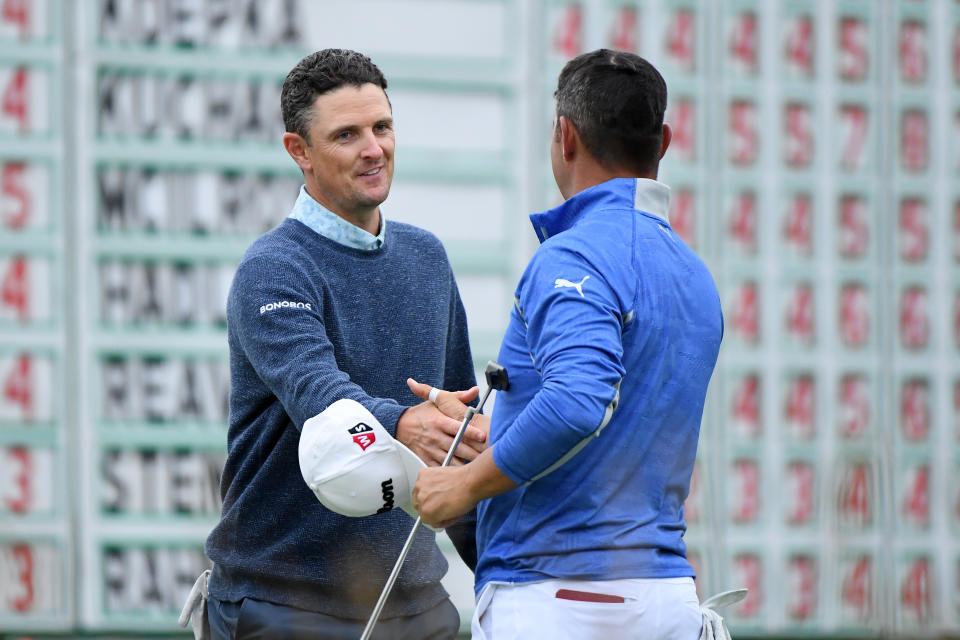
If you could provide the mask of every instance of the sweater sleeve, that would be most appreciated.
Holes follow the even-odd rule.
[[[323,296],[316,282],[318,275],[309,273],[301,263],[287,256],[255,256],[244,261],[236,272],[229,296],[227,313],[230,331],[260,379],[279,400],[298,429],[308,420],[339,399],[351,398],[365,406],[391,434],[395,434],[397,420],[406,408],[392,399],[372,397],[350,380],[349,376],[338,368],[333,347],[323,322]]]
[[[619,384],[624,372],[622,361],[622,312],[613,289],[595,265],[574,250],[553,246],[535,258],[521,283],[517,305],[527,327],[527,346],[541,377],[541,388],[493,447],[494,461],[503,472],[518,484],[524,484],[562,464],[592,437],[597,436],[609,420],[618,400]]]

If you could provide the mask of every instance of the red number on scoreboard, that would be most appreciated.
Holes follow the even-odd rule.
[[[20,354],[14,360],[14,364],[4,384],[3,392],[5,399],[15,406],[19,406],[26,420],[32,419],[33,411],[33,387],[32,360],[27,354]]]
[[[810,15],[798,15],[793,18],[788,25],[785,43],[785,55],[788,64],[796,69],[803,75],[808,76],[813,73],[814,57],[813,21]]]
[[[32,467],[32,460],[29,451],[22,447],[15,447],[7,450],[7,454],[19,467],[19,471],[16,475],[15,484],[19,495],[11,497],[7,497],[5,501],[8,507],[11,511],[21,513],[26,511],[30,507],[32,495],[31,487]]]
[[[755,194],[751,191],[746,190],[738,193],[734,201],[729,227],[730,233],[735,242],[748,252],[753,253],[756,249],[756,204]]]
[[[14,69],[0,101],[0,111],[18,124],[21,131],[26,130],[29,124],[28,117],[29,113],[28,84],[28,75],[25,66]]]
[[[843,377],[840,384],[840,429],[841,435],[847,438],[855,438],[864,434],[869,426],[870,414],[870,406],[867,383],[861,375],[851,374]]]
[[[695,228],[696,224],[695,213],[695,197],[693,192],[687,188],[678,190],[676,198],[671,198],[671,210],[669,218],[672,227],[677,234],[690,246],[695,248]]]
[[[673,135],[670,148],[675,148],[680,158],[686,161],[693,161],[696,156],[695,139],[696,130],[695,111],[693,102],[688,98],[680,98],[672,109],[669,118]]]
[[[790,600],[789,613],[793,619],[806,619],[812,616],[816,608],[817,599],[814,560],[808,556],[795,556],[790,559],[790,574],[791,578],[790,591],[793,595]]]
[[[905,198],[900,205],[900,255],[905,260],[913,262],[925,260],[929,249],[929,237],[926,220],[927,207],[925,201],[919,198]]]
[[[674,12],[668,27],[666,42],[667,51],[681,69],[692,72],[695,66],[695,21],[693,12],[688,9],[679,9]]]
[[[845,486],[842,491],[841,500],[841,508],[846,520],[852,524],[862,526],[870,522],[871,516],[870,499],[867,468],[862,464],[857,464],[848,469]]]
[[[730,106],[729,119],[730,147],[730,161],[737,165],[748,165],[755,162],[759,149],[759,137],[756,127],[756,107],[751,101],[737,99]]]
[[[751,11],[745,11],[735,17],[732,31],[730,35],[729,49],[735,63],[751,73],[755,72],[757,67],[757,21],[756,14]]]
[[[2,212],[2,223],[9,228],[20,228],[25,226],[31,213],[31,201],[29,192],[23,185],[23,180],[26,169],[25,165],[21,163],[9,163],[4,165],[0,171],[0,194],[4,199],[14,203],[12,207],[4,207]]]
[[[901,77],[904,81],[912,83],[920,83],[926,79],[928,65],[927,50],[926,26],[921,22],[914,20],[907,20],[900,25],[898,56]]]
[[[863,556],[857,559],[850,574],[845,577],[842,588],[842,597],[844,602],[854,608],[860,619],[864,619],[870,614],[872,595],[872,574],[870,557]]]
[[[839,54],[840,68],[840,74],[844,80],[862,80],[866,76],[869,65],[869,57],[866,43],[867,39],[867,28],[862,19],[855,17],[846,16],[841,18],[840,25],[840,50]]]
[[[921,466],[914,469],[910,475],[910,481],[905,499],[904,510],[906,518],[916,525],[925,526],[929,524],[929,467]]]
[[[565,58],[572,58],[577,56],[581,51],[582,17],[581,6],[573,4],[565,7],[561,18],[557,26],[554,37],[554,46],[556,53]]]
[[[734,424],[740,432],[751,437],[758,435],[761,429],[760,414],[760,384],[758,376],[754,374],[749,374],[739,379],[733,394],[731,410]]]
[[[29,11],[30,7],[30,0],[3,0],[2,13],[2,17],[4,21],[18,26],[21,36],[27,35],[30,19]]]
[[[790,334],[802,342],[808,344],[813,343],[815,336],[815,319],[812,286],[806,282],[792,288],[788,302],[786,317],[787,328]]]
[[[812,251],[812,209],[810,197],[806,194],[795,194],[790,198],[785,218],[783,232],[785,241],[802,255],[809,255]]]
[[[794,435],[804,439],[811,439],[815,434],[815,389],[813,377],[809,375],[801,375],[792,380],[789,384],[785,410],[786,416]]]
[[[626,6],[620,8],[616,15],[611,38],[611,45],[614,49],[636,53],[639,49],[637,39],[637,10],[633,7]]]
[[[912,379],[904,382],[901,389],[901,402],[900,413],[901,427],[905,438],[912,441],[924,440],[929,432],[930,426],[929,384],[924,379]]]
[[[745,282],[738,288],[733,307],[733,326],[738,335],[744,340],[755,343],[759,338],[759,308],[757,286],[755,282]]]
[[[870,311],[867,293],[863,285],[858,283],[850,283],[843,285],[840,294],[840,328],[842,340],[847,347],[858,348],[864,346],[869,339],[870,321]]]
[[[927,114],[923,111],[918,109],[914,109],[904,112],[901,118],[901,147],[900,152],[901,166],[910,171],[922,171],[927,167],[928,159],[928,149],[929,131]]]
[[[19,319],[26,319],[29,315],[29,299],[27,262],[25,256],[17,256],[12,259],[9,267],[0,285],[0,302],[16,311]]]
[[[788,506],[787,519],[791,525],[802,525],[809,521],[813,513],[813,499],[814,473],[812,465],[806,462],[791,462],[788,468],[789,477],[790,501]]]
[[[786,106],[785,117],[785,162],[792,167],[803,167],[809,165],[813,158],[814,148],[813,131],[811,125],[811,115],[809,106],[805,104],[793,103]]]
[[[930,332],[927,308],[927,292],[923,286],[909,286],[901,295],[899,316],[900,322],[900,336],[902,345],[909,349],[921,349],[927,346]]]
[[[901,587],[901,602],[905,609],[913,611],[918,620],[926,620],[930,612],[931,600],[931,590],[929,564],[927,558],[921,558],[912,562]]]
[[[866,108],[860,105],[852,105],[848,104],[841,107],[840,115],[844,130],[842,143],[841,166],[846,169],[855,169],[861,166],[864,162],[868,130],[868,116]]]
[[[742,617],[749,618],[756,616],[760,611],[762,601],[761,582],[761,563],[757,556],[750,554],[744,554],[736,557],[735,564],[739,577],[738,584],[743,584],[748,590],[747,597],[738,605],[737,614]]]
[[[18,544],[11,547],[11,551],[14,559],[19,566],[19,572],[18,576],[20,584],[23,588],[23,594],[11,600],[10,604],[15,611],[22,612],[28,611],[34,605],[34,586],[33,582],[34,562],[32,550],[27,544]]]
[[[866,206],[863,198],[858,195],[842,195],[840,203],[840,255],[845,258],[860,258],[864,256],[869,246],[870,233],[867,221]]]
[[[739,523],[747,523],[755,521],[759,514],[760,504],[760,473],[757,462],[753,460],[742,459],[735,461],[734,466],[736,485],[739,490],[735,498],[735,507],[732,519]]]

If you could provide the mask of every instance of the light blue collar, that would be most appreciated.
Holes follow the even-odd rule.
[[[573,226],[585,212],[607,208],[631,208],[669,224],[668,216],[670,197],[670,187],[655,180],[644,178],[614,178],[583,190],[572,196],[559,206],[541,213],[531,214],[530,219],[541,242]]]
[[[328,210],[314,199],[307,192],[303,184],[289,217],[301,222],[317,233],[344,246],[368,251],[377,250],[383,246],[385,239],[385,220],[381,210],[380,217],[380,232],[375,236]]]

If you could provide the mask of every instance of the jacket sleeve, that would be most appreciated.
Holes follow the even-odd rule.
[[[528,483],[562,464],[605,427],[619,399],[619,385],[624,373],[622,362],[622,309],[614,290],[600,268],[577,251],[556,245],[542,247],[522,279],[518,293],[517,308],[527,328],[527,342],[534,364],[541,376],[541,388],[493,447],[494,461],[503,472],[518,484]]]
[[[395,436],[397,420],[406,408],[392,399],[371,397],[350,380],[349,376],[338,368],[333,347],[323,322],[323,295],[316,281],[318,275],[308,273],[301,263],[288,257],[271,255],[249,258],[242,263],[236,272],[228,299],[228,317],[230,332],[262,381],[279,400],[297,428],[302,429],[304,422],[337,400],[350,397],[365,406],[391,434]],[[284,302],[289,305],[266,310],[266,305]]]

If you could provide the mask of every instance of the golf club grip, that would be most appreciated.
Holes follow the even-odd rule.
[[[403,563],[411,547],[415,535],[423,520],[418,516],[386,583],[365,628],[360,640],[368,640],[377,621],[399,573]],[[452,459],[470,421],[474,415],[482,410],[482,408],[489,396],[492,388],[488,387],[476,408],[468,407],[450,448],[440,466],[445,468]]]
[[[463,438],[466,429],[473,417],[480,412],[482,408],[489,396],[492,389],[487,387],[487,389],[476,407],[468,407],[465,413],[462,421],[455,436],[452,444],[440,466],[444,467],[448,466],[455,454],[455,452]]]

